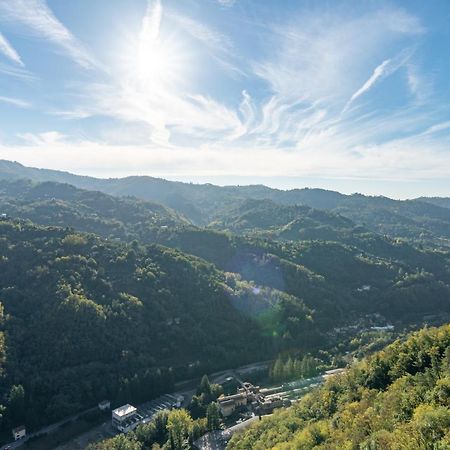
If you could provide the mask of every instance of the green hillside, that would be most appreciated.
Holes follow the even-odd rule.
[[[227,448],[231,450],[298,449],[324,449],[411,450],[450,449],[450,325],[439,328],[426,329],[412,335],[405,342],[397,341],[380,352],[354,365],[343,375],[332,378],[321,388],[310,393],[289,409],[280,411],[256,423],[243,433],[234,435]]]
[[[47,423],[94,404],[103,398],[110,398],[116,401],[134,401],[147,399],[160,392],[171,390],[171,381],[209,370],[233,366],[267,356],[265,339],[259,326],[233,306],[232,302],[246,302],[249,297],[240,285],[236,291],[227,286],[225,276],[206,262],[171,249],[155,246],[143,246],[137,243],[126,245],[107,242],[93,235],[82,235],[69,230],[55,227],[45,228],[18,222],[2,221],[0,225],[0,292],[2,319],[0,399],[4,407],[2,425],[6,429],[18,423],[25,423],[31,428],[41,423]]]
[[[235,233],[214,230],[221,227],[219,222],[207,228],[194,227],[174,212],[156,204],[131,198],[120,198],[93,191],[81,190],[69,185],[54,183],[33,183],[25,181],[0,182],[0,209],[13,217],[28,219],[43,225],[53,224],[86,232],[92,232],[109,239],[162,244],[205,259],[224,271],[239,275],[243,280],[286,293],[304,301],[307,307],[316,311],[316,318],[324,329],[340,321],[348,323],[364,314],[378,312],[384,314],[390,320],[402,320],[406,323],[425,314],[446,313],[450,308],[447,302],[450,278],[447,269],[448,259],[445,253],[418,250],[408,244],[383,237],[356,226],[350,220],[332,213],[303,206],[278,205],[268,200],[247,200],[223,214],[223,221],[235,224],[245,224],[246,228],[236,225],[231,226]],[[286,237],[287,225],[297,224],[297,234]],[[361,292],[359,287],[370,284],[371,291]]]
[[[279,190],[260,185],[250,186],[228,186],[222,187],[209,184],[197,184],[176,182],[144,176],[138,176],[115,179],[100,179],[74,175],[66,172],[29,168],[17,163],[2,160],[0,164],[0,179],[6,180],[29,179],[36,181],[52,181],[71,184],[80,188],[99,191],[117,196],[131,196],[160,203],[181,213],[198,225],[206,225],[228,210],[235,208],[245,199],[270,200],[280,205],[304,205],[318,209],[328,210],[350,219],[356,224],[378,233],[410,240],[418,244],[449,247],[450,231],[450,210],[448,206],[448,199],[422,199],[402,201],[381,197],[366,196],[361,194],[345,195],[337,192],[320,189],[306,189]]]
[[[159,204],[139,200],[135,198],[115,197],[96,191],[78,189],[72,185],[52,182],[36,183],[26,179],[15,181],[0,181],[0,209],[2,213],[14,217],[25,218],[45,225],[70,226],[82,231],[95,233],[122,239],[133,238],[142,230],[150,234],[162,226],[172,226],[190,223],[183,216]]]

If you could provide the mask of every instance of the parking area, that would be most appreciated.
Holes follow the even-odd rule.
[[[159,411],[179,407],[182,400],[183,399],[178,396],[170,394],[166,394],[153,400],[140,405],[137,412],[145,418],[141,421],[144,423],[148,422],[154,414]]]

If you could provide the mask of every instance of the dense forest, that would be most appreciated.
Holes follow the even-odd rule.
[[[383,350],[360,362],[354,364],[345,374],[331,378],[323,387],[308,394],[289,409],[280,411],[258,422],[242,434],[236,434],[227,446],[229,450],[300,449],[324,449],[411,450],[450,449],[450,325],[439,328],[425,329],[412,335],[406,341],[397,341]]]
[[[2,364],[1,395],[3,406],[3,427],[25,422],[31,427],[68,415],[105,398],[124,402],[148,399],[157,394],[171,390],[173,381],[215,368],[234,366],[263,357],[267,350],[258,325],[239,312],[231,303],[232,288],[226,286],[224,275],[206,262],[170,249],[156,246],[122,245],[101,240],[93,235],[84,235],[60,228],[43,228],[23,223],[0,221],[0,297],[2,304]]]
[[[7,161],[0,161],[0,179],[6,180],[29,179],[36,181],[51,181],[70,184],[83,189],[95,190],[114,195],[131,196],[160,203],[176,210],[198,225],[205,225],[209,223],[226,208],[234,208],[237,202],[241,202],[247,199],[270,200],[280,205],[305,205],[310,207],[334,212],[350,219],[356,224],[365,226],[372,231],[394,237],[400,237],[411,240],[420,245],[433,246],[437,244],[448,247],[450,236],[450,199],[423,198],[405,201],[394,200],[384,197],[365,196],[360,194],[347,195],[321,189],[294,189],[285,191],[260,185],[250,186],[231,186],[221,187],[209,184],[197,184],[176,182],[150,177],[129,177],[118,179],[101,179],[79,176],[64,172],[49,170],[29,168],[18,163]]]
[[[180,214],[156,204],[135,199],[110,196],[99,192],[82,190],[69,185],[50,182],[37,183],[22,180],[0,183],[0,209],[13,218],[28,219],[43,225],[57,225],[97,234],[111,241],[138,242],[168,246],[199,257],[212,263],[221,270],[238,276],[245,282],[281,291],[302,301],[311,310],[315,311],[319,321],[328,322],[356,320],[363,313],[381,313],[389,320],[403,320],[409,322],[424,314],[448,313],[450,308],[446,301],[449,294],[448,256],[446,252],[417,248],[406,242],[376,234],[339,215],[303,206],[278,205],[271,201],[248,200],[222,212],[222,221],[217,220],[205,228],[194,226]],[[266,295],[260,295],[259,305],[274,302]],[[361,291],[363,285],[370,286],[371,290]]]

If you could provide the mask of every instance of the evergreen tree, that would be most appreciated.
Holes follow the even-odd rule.
[[[213,402],[208,405],[206,413],[207,425],[208,429],[211,430],[215,430],[219,428],[220,422],[220,411],[219,407],[217,403]]]
[[[208,377],[206,374],[202,376],[201,382],[197,390],[197,395],[204,394],[208,395],[207,396],[211,395],[211,385]]]

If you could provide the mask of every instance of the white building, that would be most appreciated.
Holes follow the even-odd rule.
[[[132,430],[137,427],[140,422],[142,418],[137,413],[137,409],[133,406],[129,404],[126,404],[112,411],[112,425],[120,431],[125,433]]]
[[[26,437],[26,430],[25,426],[22,425],[13,429],[12,432],[13,436],[16,441],[22,439]]]

